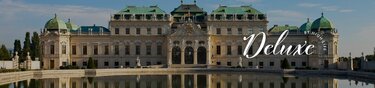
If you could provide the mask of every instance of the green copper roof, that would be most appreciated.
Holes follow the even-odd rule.
[[[308,18],[307,22],[302,25],[301,25],[299,29],[300,29],[300,32],[310,31],[311,30],[311,26],[312,24],[309,20]]]
[[[205,13],[205,11],[201,8],[199,7],[195,4],[181,4],[180,6],[174,9],[171,13],[185,13],[189,12],[194,13]]]
[[[67,28],[70,30],[75,30],[79,29],[79,26],[74,24],[75,23],[72,23],[70,19],[69,19],[67,23],[66,24]]]
[[[60,20],[55,13],[55,17],[51,19],[45,24],[45,28],[48,29],[67,29],[67,27],[64,21]]]
[[[291,26],[287,25],[283,26],[278,26],[276,25],[270,29],[269,32],[282,32],[286,30],[293,31],[297,31],[298,29],[298,27],[296,26]]]
[[[118,14],[166,14],[165,11],[164,11],[157,6],[144,7],[128,6],[127,7],[118,12]]]
[[[250,6],[244,6],[236,7],[220,6],[220,7],[214,10],[213,11],[211,14],[262,14],[261,12],[255,9]]]
[[[317,31],[319,29],[330,29],[334,28],[334,26],[329,19],[325,18],[323,14],[323,12],[321,17],[317,19],[313,22],[311,27],[312,31]]]

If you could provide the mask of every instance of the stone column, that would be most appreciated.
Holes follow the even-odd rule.
[[[170,74],[168,74],[167,84],[167,88],[172,88],[172,75]]]
[[[212,79],[211,81],[211,74],[208,74],[206,78],[207,78],[206,84],[207,86],[207,88],[212,88],[211,85],[212,81],[211,83]]]
[[[197,82],[198,84],[197,79],[198,81],[197,77],[197,74],[194,74],[194,88],[198,88]]]
[[[185,83],[184,85],[185,81],[185,75],[183,73],[181,76],[181,88],[185,88]]]
[[[168,51],[167,54],[167,65],[169,68],[172,64],[172,50],[171,46],[167,46]]]
[[[195,46],[194,53],[194,60],[193,58],[194,62],[192,63],[197,64],[198,64],[197,61],[198,57],[197,59],[197,51],[198,51],[196,47]]]
[[[181,64],[185,64],[185,49],[183,48],[181,48]]]

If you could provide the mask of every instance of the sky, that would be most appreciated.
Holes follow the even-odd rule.
[[[209,13],[214,9],[221,5],[230,6],[250,5],[264,13],[266,13],[269,21],[269,28],[275,24],[282,25],[286,25],[284,24],[299,26],[306,22],[307,17],[314,20],[320,17],[322,12],[324,12],[324,16],[331,20],[339,33],[339,52],[340,56],[347,56],[351,51],[353,56],[361,56],[361,52],[368,54],[373,54],[375,43],[375,0],[197,0],[197,5]],[[180,5],[180,0],[0,0],[0,44],[4,44],[9,48],[13,48],[13,43],[16,38],[24,41],[25,32],[39,32],[44,26],[47,21],[53,17],[55,13],[62,19],[67,21],[70,17],[71,21],[79,25],[97,25],[108,26],[108,22],[111,14],[115,13],[127,6],[144,6],[157,5],[162,9],[168,13]],[[184,0],[184,3],[193,3],[193,0]]]

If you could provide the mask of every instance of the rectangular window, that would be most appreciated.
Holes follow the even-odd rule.
[[[303,82],[305,83],[302,83],[302,88],[307,88],[307,83]]]
[[[238,28],[238,34],[244,34],[242,32],[242,28]]]
[[[274,66],[274,62],[270,62],[269,66],[270,64],[270,66]]]
[[[114,53],[115,51],[115,55],[119,55],[119,45],[115,45],[114,48],[115,48]]]
[[[76,45],[73,45],[72,48],[72,54],[75,55],[76,55]]]
[[[151,55],[151,47],[152,46],[148,45],[146,47],[146,53],[147,55]]]
[[[77,62],[72,62],[72,65],[75,66],[77,65]]]
[[[296,88],[296,83],[291,83],[291,88]]]
[[[125,31],[126,34],[130,34],[130,28],[126,28]]]
[[[263,82],[260,82],[259,84],[259,88],[264,88],[264,86]]]
[[[291,66],[296,66],[296,63],[295,62],[291,62]]]
[[[231,82],[227,82],[227,87],[225,88],[231,88],[232,87]]]
[[[157,30],[157,34],[161,35],[162,33],[162,28],[158,28]]]
[[[217,46],[216,49],[217,50],[216,53],[218,55],[222,54],[221,53],[221,46]]]
[[[221,29],[219,28],[216,29],[216,34],[221,34]]]
[[[253,66],[253,62],[248,62],[248,66]]]
[[[216,83],[217,88],[221,88],[221,83],[219,82]]]
[[[302,62],[302,66],[307,66],[307,63],[306,62]]]
[[[104,52],[105,50],[104,54],[107,55],[109,54],[109,46],[107,45],[103,48],[105,48]]]
[[[275,84],[274,86],[274,83],[271,82],[270,84],[270,88],[274,88]]]
[[[82,62],[83,67],[84,66],[87,66],[87,62]]]
[[[251,82],[248,83],[248,88],[253,88],[253,83]]]
[[[146,62],[146,65],[149,66],[151,65],[151,62]]]
[[[104,62],[104,66],[109,66],[109,62]]]
[[[135,50],[136,55],[140,55],[140,46],[138,44],[136,47],[136,52]]]
[[[98,55],[98,45],[94,45],[94,55]]]
[[[228,35],[232,34],[232,29],[231,28],[227,28],[227,33]]]
[[[140,28],[136,28],[136,34],[140,34],[141,30]]]
[[[227,46],[227,55],[232,55],[232,51],[231,46]]]
[[[147,28],[147,34],[150,35],[151,35],[151,28]]]
[[[66,45],[62,45],[62,54],[66,54]]]
[[[83,55],[87,55],[87,45],[84,45],[83,48]]]
[[[115,62],[115,64],[114,62],[115,66],[119,66],[119,62]]]
[[[232,66],[231,62],[227,62],[227,66]]]
[[[50,54],[55,54],[55,52],[54,45],[50,45]]]
[[[127,45],[125,47],[125,55],[130,55],[130,47],[131,46]]]
[[[263,66],[263,62],[259,62],[259,66]]]
[[[162,47],[163,46],[159,45],[157,47],[157,55],[162,55]]]
[[[130,66],[130,62],[125,62],[125,66],[128,67]]]
[[[119,34],[119,30],[120,32],[119,28],[115,28],[115,34]]]
[[[242,55],[243,50],[242,52],[242,46],[240,45],[238,46],[237,47],[237,53],[238,55]]]

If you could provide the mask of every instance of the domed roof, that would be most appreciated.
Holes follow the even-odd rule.
[[[45,24],[45,28],[48,29],[68,29],[64,21],[60,20],[55,13],[55,17],[51,19]]]
[[[320,29],[333,29],[334,27],[333,23],[331,23],[331,21],[325,17],[324,16],[322,12],[322,16],[314,21],[312,24],[311,28],[312,30],[310,31],[318,31]]]
[[[70,30],[78,30],[79,28],[79,26],[74,24],[75,23],[72,23],[70,19],[69,19],[67,23],[66,24],[67,28]]]
[[[300,29],[300,32],[310,31],[311,29],[312,24],[308,18],[307,21],[307,22],[301,25],[299,29]]]

